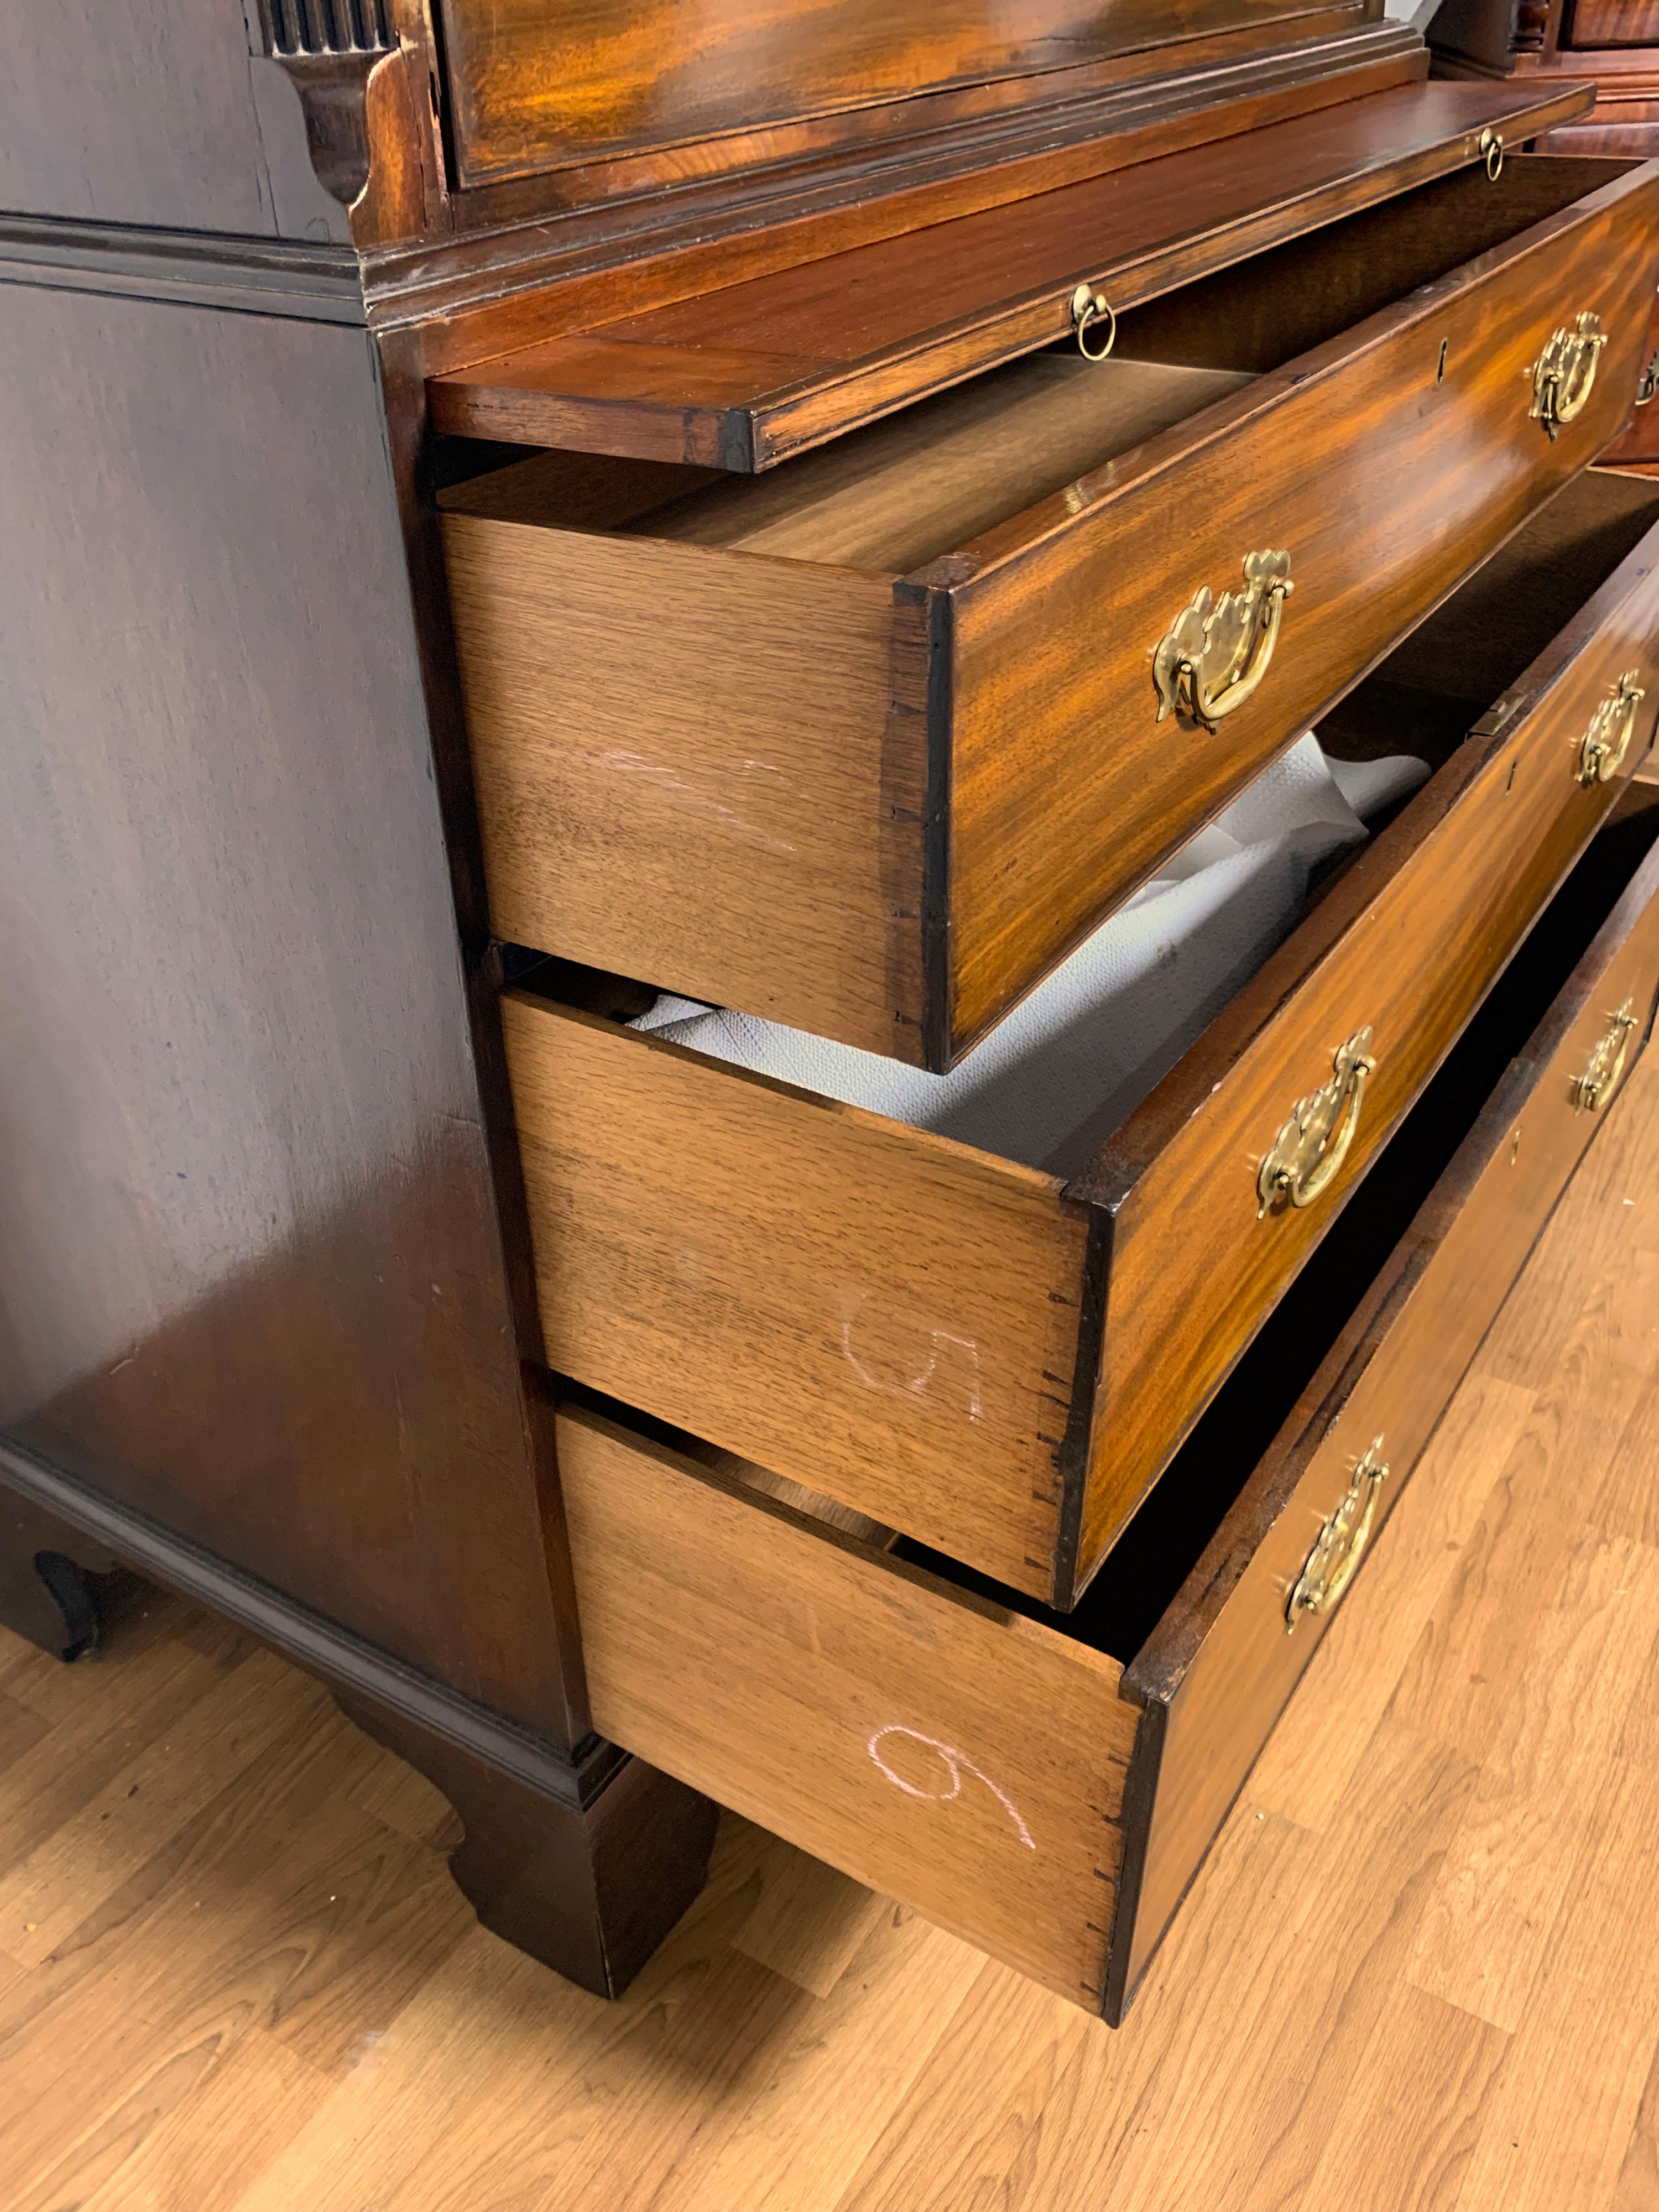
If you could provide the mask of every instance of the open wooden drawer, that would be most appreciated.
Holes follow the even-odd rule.
[[[1047,1616],[942,1563],[848,1536],[677,1449],[573,1406],[560,1415],[559,1450],[593,1723],[606,1735],[880,1890],[905,1901],[1071,1999],[1120,2018],[1193,1875],[1522,1261],[1647,1036],[1659,979],[1659,799],[1639,789],[1572,877],[1248,1360],[1240,1366],[1076,1614]]]
[[[501,938],[936,1069],[946,1067],[1609,439],[1630,411],[1659,240],[1659,167],[1516,156],[1495,183],[1468,168],[1121,315],[1112,360],[1032,356],[756,478],[554,453],[447,493],[444,528],[495,933]],[[1569,362],[1562,421],[1546,420],[1549,363]]]
[[[1457,599],[1327,726],[1333,750],[1416,750],[1440,767],[1415,798],[1318,896],[1309,914],[1119,1129],[1083,1130],[1072,1181],[732,1066],[525,990],[506,1000],[507,1037],[549,1364],[576,1380],[795,1479],[1046,1602],[1069,1607],[1449,1047],[1648,746],[1659,684],[1659,486],[1598,472],[1570,488]],[[1262,1192],[1262,1168],[1300,1102],[1323,1093],[1334,1142],[1291,1191]]]

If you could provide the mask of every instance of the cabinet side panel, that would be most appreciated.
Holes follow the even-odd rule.
[[[264,164],[247,31],[241,8],[216,0],[126,0],[114,7],[93,0],[52,0],[7,11],[4,71],[0,71],[0,208],[92,221],[266,235],[276,230]],[[295,143],[303,147],[303,127],[295,112]]]
[[[0,831],[0,1431],[62,1468],[495,1707],[557,1735],[564,1717],[535,1480],[526,1433],[380,390],[367,336],[347,328],[12,285],[1,320],[0,680],[8,799]]]

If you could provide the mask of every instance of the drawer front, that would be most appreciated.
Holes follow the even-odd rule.
[[[1522,1266],[1649,1034],[1659,975],[1659,870],[1650,861],[1522,1059],[1515,1064],[1288,1424],[1273,1468],[1262,1469],[1166,1620],[1130,1668],[1125,1690],[1147,1707],[1130,1795],[1151,1816],[1131,1826],[1108,2007],[1120,2014],[1323,1632],[1325,1617],[1305,1613],[1287,1631],[1287,1600],[1370,1451],[1389,1470],[1377,1488],[1375,1527],[1387,1516]],[[1604,1043],[1625,1008],[1634,1022],[1618,1079]],[[1600,1054],[1608,1073],[1595,1108],[1583,1106],[1579,1083]]]
[[[1114,1243],[1079,1557],[1082,1580],[1314,1247],[1401,1115],[1408,1109],[1649,747],[1659,691],[1659,538],[1650,534],[1430,787],[1444,807],[1417,806],[1365,850],[1306,924],[1259,973],[1180,1068],[1090,1168],[1085,1187],[1114,1212]],[[1299,1102],[1335,1080],[1334,1052],[1368,1028],[1374,1062],[1341,1171],[1312,1204],[1261,1206],[1257,1170]],[[1644,693],[1618,775],[1606,782],[1579,781],[1585,738],[1620,680],[1632,672]]]
[[[1659,693],[1659,547],[1644,542],[1399,821],[1369,848],[1066,1195],[1052,1178],[576,1014],[510,999],[506,1030],[549,1363],[561,1372],[799,1480],[1037,1598],[1069,1606],[1241,1351],[1272,1310],[1615,796],[1617,783],[1580,784],[1577,751],[1611,683],[1635,666],[1649,691],[1621,775],[1644,750]],[[1256,1170],[1296,1102],[1330,1075],[1333,1050],[1369,1024],[1376,1060],[1348,1160],[1321,1200],[1257,1218]]]
[[[950,1003],[952,1044],[958,1052],[1096,921],[1237,791],[1614,434],[1627,413],[1642,355],[1658,234],[1659,172],[1637,170],[1207,412],[1198,434],[1180,427],[952,557],[939,622],[951,673]],[[1212,734],[1177,714],[1160,720],[1151,656],[1197,592],[1243,590],[1245,556],[1281,548],[1290,555],[1292,590],[1260,687]],[[1584,410],[1553,440],[1530,415],[1533,368],[1556,328],[1598,313],[1607,338]]]
[[[931,1577],[901,1568],[581,1412],[559,1416],[558,1448],[592,1717],[597,1730],[881,1892],[898,1898],[1077,2002],[1099,2003],[1121,1839],[1116,1820],[1136,1717],[1120,1698],[1118,1664],[1020,1616],[968,1600]]]
[[[1522,1060],[1513,1065],[1128,1671],[1073,1635],[969,1595],[582,1409],[560,1413],[558,1448],[592,1717],[603,1734],[878,1890],[898,1898],[1072,2000],[1118,2016],[1319,1639],[1325,1616],[1308,1612],[1287,1632],[1288,1599],[1375,1437],[1386,1460],[1376,1520],[1386,1515],[1618,1085],[1610,1064],[1599,1108],[1584,1111],[1577,1091],[1616,1011],[1632,1004],[1626,1072],[1646,1038],[1659,972],[1659,862],[1650,860]]]

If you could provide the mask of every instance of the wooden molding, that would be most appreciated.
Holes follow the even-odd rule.
[[[8,1439],[0,1441],[0,1484],[88,1537],[134,1570],[234,1622],[349,1698],[384,1711],[421,1733],[436,1738],[538,1795],[574,1811],[586,1809],[627,1758],[617,1747],[591,1735],[568,1756],[556,1744],[492,1712],[358,1638],[254,1576],[179,1536],[148,1516],[99,1494]]]
[[[135,297],[307,320],[364,325],[366,315],[359,257],[349,245],[249,238],[16,215],[0,215],[0,281]]]

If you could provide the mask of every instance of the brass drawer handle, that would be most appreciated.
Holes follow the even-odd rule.
[[[1600,353],[1607,341],[1596,314],[1588,312],[1578,314],[1574,328],[1558,327],[1530,373],[1534,390],[1529,417],[1541,421],[1550,439],[1554,441],[1560,427],[1577,418],[1589,398]]]
[[[1635,725],[1637,707],[1646,693],[1637,682],[1640,669],[1625,671],[1608,697],[1599,704],[1578,749],[1578,781],[1587,787],[1608,781],[1617,774],[1626,757]]]
[[[1258,1170],[1258,1220],[1282,1198],[1299,1209],[1313,1203],[1328,1188],[1340,1169],[1357,1130],[1366,1080],[1376,1064],[1370,1053],[1374,1033],[1369,1024],[1356,1032],[1334,1055],[1334,1077],[1318,1091],[1298,1102]]]
[[[1494,183],[1498,181],[1503,170],[1504,156],[1504,141],[1502,135],[1490,125],[1481,131],[1477,149],[1483,161],[1488,179]]]
[[[1348,1490],[1333,1514],[1325,1522],[1285,1604],[1285,1629],[1292,1633],[1304,1614],[1327,1614],[1334,1609],[1354,1576],[1373,1528],[1381,1487],[1390,1470],[1382,1457],[1383,1438],[1378,1436],[1356,1467]]]
[[[1616,1091],[1624,1073],[1632,1035],[1638,1025],[1633,1000],[1628,998],[1611,1017],[1608,1028],[1596,1043],[1583,1073],[1575,1079],[1572,1087],[1575,1111],[1594,1111],[1607,1103]]]
[[[1158,720],[1182,711],[1198,726],[1212,732],[1221,719],[1243,704],[1259,686],[1273,656],[1284,603],[1291,592],[1289,554],[1282,550],[1249,553],[1243,564],[1244,590],[1224,592],[1212,610],[1209,587],[1201,587],[1154,650],[1153,673],[1159,700]]]

